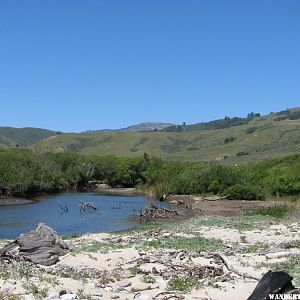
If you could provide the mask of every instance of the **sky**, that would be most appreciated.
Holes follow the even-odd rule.
[[[27,127],[37,127],[68,132],[76,132],[108,128],[114,129],[148,121],[156,121],[180,124],[184,122],[188,124],[235,116],[245,116],[252,111],[264,114],[300,105],[300,1],[292,0],[117,0],[0,0],[0,126]]]

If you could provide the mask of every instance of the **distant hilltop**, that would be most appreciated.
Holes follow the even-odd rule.
[[[175,125],[170,123],[154,122],[145,122],[138,124],[119,129],[111,130],[113,129],[94,130],[88,130],[82,133],[89,133],[108,132],[142,132],[155,131],[159,131],[169,127],[174,126]]]

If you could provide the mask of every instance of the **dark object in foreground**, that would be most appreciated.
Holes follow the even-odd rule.
[[[271,299],[269,295],[296,294],[300,294],[300,290],[294,287],[292,283],[293,278],[287,273],[283,271],[274,272],[270,270],[261,278],[256,287],[252,293],[247,300],[264,300]],[[273,299],[277,299],[274,295]]]
[[[176,217],[182,215],[178,210],[172,210],[164,208],[160,208],[152,204],[150,204],[143,212],[142,208],[139,212],[140,212],[140,218],[147,219],[166,219]]]
[[[23,257],[28,260],[34,262],[32,263],[48,266],[55,264],[59,261],[59,256],[65,255],[69,249],[68,245],[49,227],[42,223],[39,223],[36,229],[24,234],[22,234],[14,241],[8,244],[1,249],[0,250],[0,257],[19,256]]]

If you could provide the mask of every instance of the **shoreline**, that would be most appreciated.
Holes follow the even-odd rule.
[[[291,248],[300,237],[300,230],[299,223],[294,220],[276,220],[270,217],[247,216],[230,218],[218,216],[203,216],[184,221],[180,221],[175,224],[159,224],[127,232],[109,234],[105,233],[86,234],[66,241],[73,249],[70,253],[60,257],[60,261],[56,265],[49,267],[31,265],[21,262],[24,269],[30,269],[30,281],[36,285],[38,295],[44,295],[43,299],[55,294],[52,299],[66,299],[58,294],[64,290],[70,299],[75,299],[82,294],[86,295],[85,299],[122,299],[137,300],[164,299],[159,294],[168,295],[172,293],[178,297],[173,299],[201,299],[228,300],[232,299],[245,300],[255,288],[258,281],[229,272],[224,264],[217,258],[215,253],[220,252],[242,273],[251,274],[260,279],[275,264],[283,263],[291,258],[278,258],[268,259],[267,254],[276,251],[291,251],[298,248]],[[6,270],[16,281],[0,279],[0,292],[5,289],[9,293],[31,297],[31,289],[26,287],[27,278],[18,277],[17,268],[12,265],[7,265]],[[196,272],[194,276],[196,280],[189,280],[189,272]],[[296,283],[300,280],[298,275]]]
[[[20,205],[34,203],[38,201],[40,197],[47,196],[56,195],[64,193],[98,193],[103,195],[128,196],[146,196],[146,194],[142,192],[136,190],[136,188],[117,188],[103,189],[88,188],[84,189],[71,189],[50,193],[39,193],[32,195],[24,195],[23,197],[5,196],[0,197],[0,206],[13,205]]]
[[[37,202],[31,199],[21,198],[0,198],[0,206],[9,206],[20,205],[24,205],[33,203]]]

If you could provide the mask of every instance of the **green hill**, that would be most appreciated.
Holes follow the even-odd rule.
[[[34,144],[41,140],[57,134],[57,132],[45,129],[35,128],[26,127],[26,128],[1,127],[0,127],[0,145],[4,146],[17,147],[21,146],[22,147]]]
[[[264,116],[250,115],[246,118],[230,118],[191,125],[172,126],[163,131],[143,132],[106,132],[71,134],[63,134],[49,137],[31,146],[35,150],[44,152],[77,152],[85,154],[92,154],[103,155],[112,154],[124,156],[139,156],[145,152],[151,155],[155,155],[164,159],[189,161],[198,160],[218,160],[225,164],[242,163],[261,159],[277,157],[300,152],[300,109],[296,108]]]

